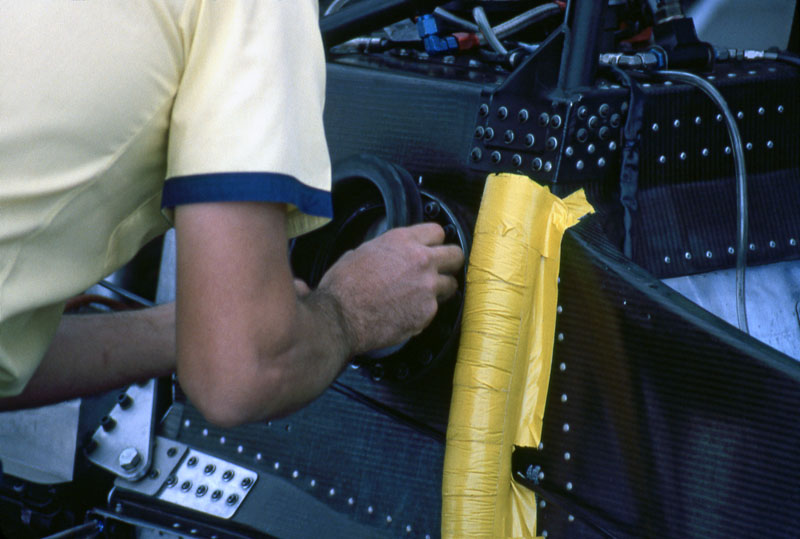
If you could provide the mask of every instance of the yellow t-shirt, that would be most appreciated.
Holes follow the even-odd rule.
[[[185,203],[244,200],[286,202],[289,234],[297,235],[322,224],[330,217],[330,166],[322,123],[324,95],[324,54],[318,28],[317,0],[0,0],[0,291],[0,397],[20,393],[42,359],[60,319],[64,301],[125,264],[143,244],[167,229],[169,208]]]

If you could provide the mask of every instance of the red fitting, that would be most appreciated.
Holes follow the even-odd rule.
[[[474,33],[459,32],[453,34],[458,44],[460,51],[463,51],[478,47],[480,46],[480,42],[478,36]]]

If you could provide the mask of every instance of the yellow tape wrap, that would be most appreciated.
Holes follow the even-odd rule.
[[[444,466],[442,537],[533,537],[537,526],[534,493],[517,485],[511,477],[511,454],[514,445],[539,446],[553,349],[561,242],[564,231],[592,209],[581,190],[562,200],[526,177],[503,174],[488,177],[476,226],[469,267],[460,346],[456,368]]]

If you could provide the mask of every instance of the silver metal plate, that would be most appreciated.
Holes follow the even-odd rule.
[[[151,380],[142,385],[134,384],[125,391],[128,397],[124,404],[117,404],[108,415],[114,427],[107,430],[100,426],[93,436],[93,448],[87,454],[90,461],[99,466],[110,471],[120,477],[130,480],[141,479],[147,472],[151,464],[154,436],[156,380]]]
[[[183,459],[178,469],[168,478],[158,498],[162,500],[224,519],[231,519],[254,486],[258,476],[256,472],[195,450],[191,449]]]
[[[162,488],[168,479],[177,468],[183,458],[189,450],[188,446],[163,437],[156,437],[153,453],[153,463],[146,476],[137,481],[130,481],[118,477],[114,484],[119,488],[134,491],[149,496],[155,496]]]

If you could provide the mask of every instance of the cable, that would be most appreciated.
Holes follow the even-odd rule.
[[[481,6],[478,6],[473,9],[473,16],[482,34],[492,49],[503,56],[507,56],[508,52],[496,36],[489,22],[485,12]]]
[[[510,36],[539,21],[562,12],[564,8],[559,4],[554,2],[536,7],[520,14],[505,22],[500,24],[494,28],[495,35],[500,39]]]
[[[721,110],[725,119],[731,141],[731,146],[733,150],[735,171],[737,183],[737,245],[736,278],[737,317],[739,329],[745,333],[749,333],[746,310],[745,282],[748,229],[748,209],[747,186],[744,151],[741,136],[735,119],[724,98],[717,89],[703,78],[688,72],[666,70],[654,72],[656,75],[695,86],[708,95]]]
[[[328,16],[342,8],[349,0],[333,0],[324,13],[324,16]]]

